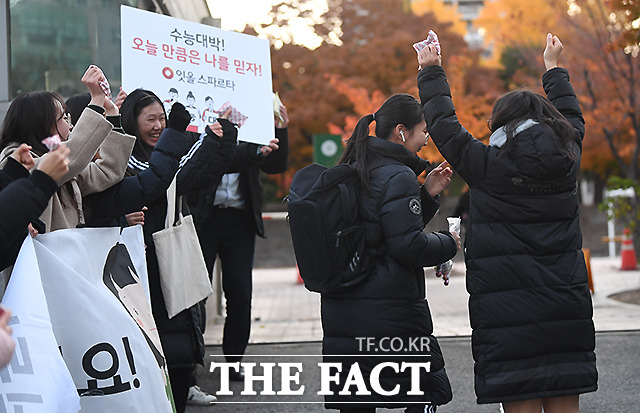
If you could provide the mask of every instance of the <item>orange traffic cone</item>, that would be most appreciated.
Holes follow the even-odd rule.
[[[637,270],[637,260],[634,248],[630,229],[625,227],[621,248],[621,270]]]

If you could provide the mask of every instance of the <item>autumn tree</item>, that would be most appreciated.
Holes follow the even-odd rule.
[[[606,0],[609,7],[616,12],[617,22],[621,26],[620,37],[613,43],[625,49],[625,52],[630,53],[637,57],[640,50],[640,1],[636,0]]]
[[[447,4],[440,0],[415,0],[411,2],[410,8],[412,12],[418,16],[423,16],[427,14],[433,14],[439,22],[451,24],[450,30],[458,35],[463,36],[467,33],[467,29],[466,24],[459,13],[456,6],[452,4]]]
[[[636,196],[625,211],[635,222],[640,219],[639,199],[640,187],[638,183],[640,146],[640,69],[638,33],[639,15],[638,2],[634,0],[534,0],[523,2],[512,0],[497,0],[487,4],[477,22],[483,26],[489,41],[501,62],[508,64],[503,70],[510,87],[526,84],[539,88],[539,76],[532,76],[536,68],[542,68],[541,53],[544,47],[545,34],[550,31],[559,36],[565,47],[561,64],[569,69],[573,85],[580,100],[586,122],[586,135],[583,143],[582,174],[596,174],[602,179],[614,176],[615,185],[636,187]],[[640,242],[640,225],[635,228],[635,240]],[[513,27],[517,20],[519,30]]]
[[[601,172],[619,174],[626,178],[637,182],[640,172],[638,163],[640,154],[640,58],[638,51],[621,44],[628,31],[623,23],[628,15],[622,10],[612,8],[609,1],[573,1],[568,13],[563,14],[563,27],[570,39],[566,49],[572,69],[573,81],[582,98],[582,104],[588,124],[588,139],[594,142],[596,151],[608,150],[614,161],[604,165],[592,163],[593,167],[600,168]],[[552,5],[557,10],[562,10],[562,1],[553,0]],[[595,159],[587,158],[587,162],[598,159],[597,155],[593,155]]]
[[[487,4],[478,20],[478,24],[483,24],[489,43],[495,45],[495,49],[504,65],[505,78],[511,88],[525,85],[539,87],[539,73],[543,63],[541,57],[546,33],[551,32],[559,36],[565,47],[562,59],[570,71],[574,87],[578,93],[587,122],[587,136],[584,143],[583,168],[596,172],[604,176],[615,172],[633,180],[638,180],[638,166],[640,118],[638,54],[633,52],[633,44],[623,40],[632,28],[629,15],[619,3],[617,10],[613,5],[621,2],[598,0],[532,0],[527,3],[513,0],[497,0]],[[520,30],[512,30],[513,20],[519,17]]]
[[[274,90],[278,90],[290,113],[291,169],[289,175],[312,161],[312,134],[332,132],[348,137],[358,119],[378,108],[385,99],[396,93],[407,93],[417,96],[416,78],[418,65],[412,44],[425,38],[429,28],[437,32],[443,45],[443,64],[457,76],[452,84],[460,117],[480,137],[489,137],[485,122],[490,113],[491,102],[502,92],[495,70],[480,67],[479,52],[469,51],[461,35],[452,21],[440,21],[435,16],[445,16],[444,9],[421,9],[422,16],[415,15],[404,0],[329,0],[327,9],[319,16],[309,0],[288,0],[273,6],[270,24],[254,27],[255,32],[269,37],[273,45],[272,60]],[[288,25],[297,18],[312,22],[315,34],[321,39],[321,43],[313,49],[300,45]],[[435,161],[439,155],[435,151],[426,155]]]

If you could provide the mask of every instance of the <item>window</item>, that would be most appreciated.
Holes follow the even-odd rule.
[[[10,95],[11,99],[26,91],[45,89],[58,92],[66,98],[73,94],[87,91],[80,79],[88,66],[94,64],[100,66],[109,80],[113,90],[117,91],[120,85],[120,8],[122,4],[136,6],[137,0],[115,0],[111,1],[91,0],[21,0],[10,2],[10,20],[11,24],[10,43],[11,50]]]

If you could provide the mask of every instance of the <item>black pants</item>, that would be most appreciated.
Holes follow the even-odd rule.
[[[209,273],[211,278],[216,255],[220,256],[222,273],[222,286],[226,301],[226,315],[224,327],[222,348],[227,360],[233,362],[241,360],[249,340],[251,319],[252,273],[255,245],[255,231],[250,217],[246,211],[230,208],[214,208],[212,214],[205,219],[201,219],[198,225],[198,235]]]
[[[173,368],[169,365],[168,371],[171,384],[172,393],[177,413],[184,413],[186,408],[190,378],[194,367],[177,367]]]

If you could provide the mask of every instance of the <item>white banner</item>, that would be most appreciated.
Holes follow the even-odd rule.
[[[270,48],[267,40],[175,18],[130,7],[121,6],[121,17],[122,86],[127,93],[138,88],[150,89],[162,99],[168,112],[172,104],[177,101],[183,104],[192,115],[192,121],[187,130],[203,132],[205,126],[214,122],[229,105],[234,108],[229,119],[240,126],[238,140],[266,144],[275,136],[270,54]]]
[[[32,289],[42,288],[44,294],[55,340],[53,344],[60,353],[73,380],[75,398],[80,397],[81,412],[120,411],[125,412],[172,412],[171,394],[159,339],[145,290],[147,276],[144,258],[144,245],[141,226],[125,228],[121,238],[119,228],[89,228],[62,230],[40,235],[34,241],[30,237],[25,241],[6,292],[18,295],[22,299],[32,295]],[[60,366],[42,362],[44,376],[37,381],[52,375],[51,369],[61,375]],[[14,311],[15,316],[22,319],[20,304],[6,302],[6,297],[3,302]],[[32,284],[15,286],[14,280],[33,277]],[[78,411],[49,408],[40,411]]]
[[[29,236],[23,245],[13,271],[16,276],[12,276],[2,301],[3,305],[11,309],[13,315],[9,324],[13,329],[13,337],[16,342],[15,353],[9,365],[0,371],[0,392],[2,396],[0,403],[0,412],[43,412],[77,413],[80,409],[80,401],[72,378],[63,361],[54,336],[47,308],[46,300],[37,268],[37,258],[33,242]]]

